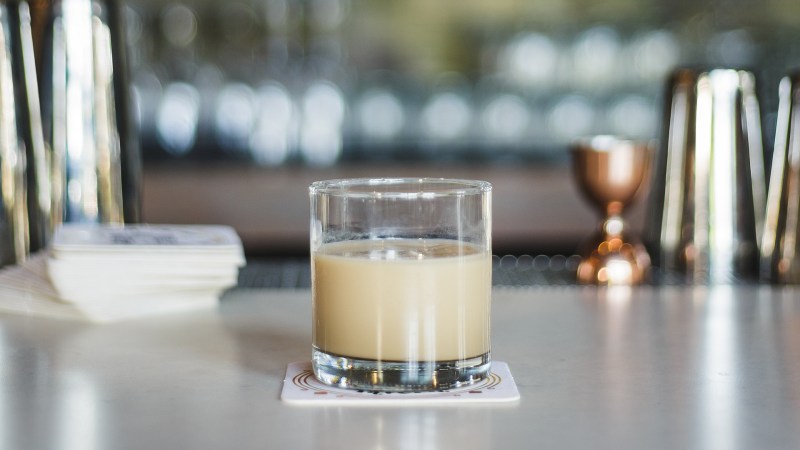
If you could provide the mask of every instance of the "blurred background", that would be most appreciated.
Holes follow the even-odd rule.
[[[714,65],[751,68],[758,76],[767,158],[771,155],[779,78],[800,63],[800,3],[795,0],[536,0],[229,0],[129,0],[125,9],[131,74],[144,161],[143,219],[152,223],[222,223],[236,227],[250,256],[305,256],[308,251],[308,183],[318,179],[365,176],[435,176],[486,179],[494,184],[494,249],[497,254],[571,254],[596,225],[599,218],[578,195],[570,175],[569,142],[591,134],[617,134],[648,141],[659,139],[664,84],[672,68],[683,65]],[[634,229],[645,225],[646,195],[627,214]]]

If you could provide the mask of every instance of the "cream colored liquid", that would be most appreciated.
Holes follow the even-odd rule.
[[[390,361],[442,361],[472,358],[490,352],[491,254],[477,247],[449,240],[363,240],[325,244],[316,251],[312,258],[313,312],[313,343],[319,349],[327,353],[362,359]]]

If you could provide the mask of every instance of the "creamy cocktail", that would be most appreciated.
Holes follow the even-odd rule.
[[[375,391],[419,391],[448,389],[473,383],[488,375],[490,367],[491,232],[490,203],[490,184],[483,182],[434,179],[371,179],[318,182],[311,186],[311,242],[313,302],[312,361],[315,376],[326,384]]]
[[[454,241],[442,240],[383,239],[338,242],[321,246],[314,255],[312,264],[313,290],[313,344],[318,350],[335,355],[343,355],[364,360],[409,361],[450,361],[481,357],[489,352],[491,255],[483,249]]]

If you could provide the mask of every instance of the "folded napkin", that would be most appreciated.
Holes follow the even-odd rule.
[[[68,224],[56,230],[52,245],[48,250],[33,256],[23,263],[0,270],[0,311],[20,313],[58,318],[79,319],[95,322],[107,322],[215,306],[221,292],[237,284],[238,270],[245,262],[241,242],[231,227],[175,225],[80,225]]]

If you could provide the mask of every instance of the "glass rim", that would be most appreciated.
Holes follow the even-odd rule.
[[[434,198],[458,196],[477,195],[487,193],[492,190],[492,185],[488,181],[461,179],[437,178],[424,177],[416,178],[349,178],[314,181],[309,188],[310,195],[316,195],[320,194],[341,197],[364,198]]]

